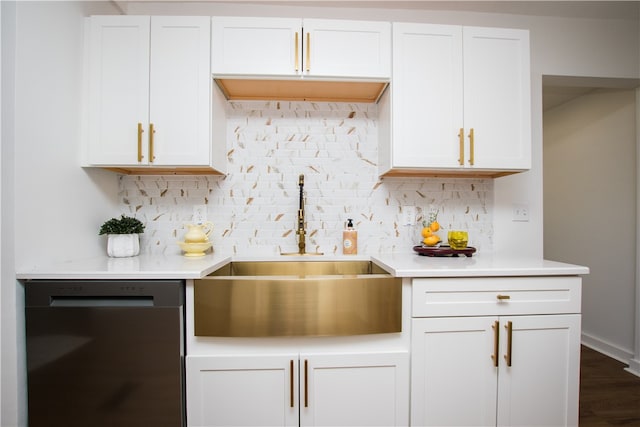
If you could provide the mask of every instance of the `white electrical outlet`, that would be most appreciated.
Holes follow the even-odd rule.
[[[527,203],[513,203],[513,216],[512,220],[522,222],[529,222],[529,207]]]
[[[411,226],[415,224],[416,216],[416,207],[414,206],[403,206],[402,209],[402,225],[407,226]]]
[[[201,224],[207,221],[207,205],[194,205],[193,210],[193,222],[197,224]]]

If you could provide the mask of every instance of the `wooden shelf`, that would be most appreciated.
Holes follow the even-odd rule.
[[[283,100],[294,101],[341,102],[376,103],[388,85],[388,82],[356,81],[328,81],[306,80],[301,78],[294,80],[280,80],[229,78],[216,78],[215,81],[228,100]]]
[[[379,176],[382,178],[407,177],[413,177],[417,178],[424,177],[435,178],[439,177],[454,178],[496,178],[511,175],[525,171],[516,170],[512,171],[498,170],[463,169],[457,170],[416,169],[415,169],[393,169]]]
[[[183,168],[177,167],[172,168],[168,167],[103,167],[103,169],[122,174],[129,175],[215,175],[224,176],[224,174],[214,169],[205,167],[187,167]]]

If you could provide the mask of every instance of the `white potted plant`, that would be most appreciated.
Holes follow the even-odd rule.
[[[99,235],[107,234],[108,239],[107,248],[107,254],[111,257],[127,257],[138,256],[140,249],[139,238],[139,234],[143,233],[145,226],[141,221],[133,217],[128,217],[123,214],[120,218],[113,218],[103,223],[99,231]]]

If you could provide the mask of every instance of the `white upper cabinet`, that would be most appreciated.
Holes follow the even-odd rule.
[[[222,74],[268,75],[295,76],[301,70],[302,50],[302,37],[301,20],[296,18],[272,18],[212,17],[212,61],[211,68],[214,75]]]
[[[422,173],[439,172],[454,174],[472,173],[494,175],[530,169],[531,153],[529,40],[528,31],[518,30],[405,23],[393,23],[393,81],[391,91],[381,103],[381,117],[388,115],[388,119],[381,118],[380,175],[418,175]]]
[[[303,24],[304,45],[303,72],[305,76],[330,77],[345,77],[383,79],[389,79],[391,72],[391,24],[387,22],[355,21],[304,19]]]
[[[95,16],[90,18],[90,34],[88,50],[88,102],[88,161],[90,165],[131,165],[147,163],[148,153],[148,144],[142,144],[142,132],[148,132],[150,25],[150,18],[146,16]],[[140,134],[140,145],[137,142]]]
[[[88,104],[87,165],[127,169],[140,168],[140,172],[153,167],[199,168],[203,173],[224,169],[225,158],[218,157],[227,150],[223,148],[214,153],[211,142],[211,118],[215,102],[212,98],[210,67],[210,17],[130,16],[94,16],[89,18],[88,71]],[[216,143],[226,145],[224,139]]]
[[[386,22],[276,18],[214,17],[212,21],[212,72],[217,84],[229,100],[279,100],[357,102],[377,102],[389,82],[391,70],[391,24]]]
[[[531,100],[529,34],[527,30],[466,27],[463,29],[464,75],[464,125],[467,135],[473,131],[475,142],[465,159],[466,166],[489,169],[529,169],[531,161]]]
[[[387,22],[303,19],[231,17],[213,17],[212,22],[212,71],[214,75],[281,76],[301,76],[386,79],[390,78],[391,48],[391,24]]]
[[[152,39],[151,48],[149,120],[155,127],[154,157],[149,159],[151,163],[162,165],[208,165],[210,156],[209,113],[209,104],[211,79],[210,72],[210,17],[156,17],[151,18],[151,31]]]

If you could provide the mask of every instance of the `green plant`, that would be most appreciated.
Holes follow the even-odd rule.
[[[108,234],[132,234],[143,233],[145,227],[141,221],[135,218],[126,216],[124,214],[119,218],[112,218],[104,223],[102,225],[99,231],[99,235]]]

